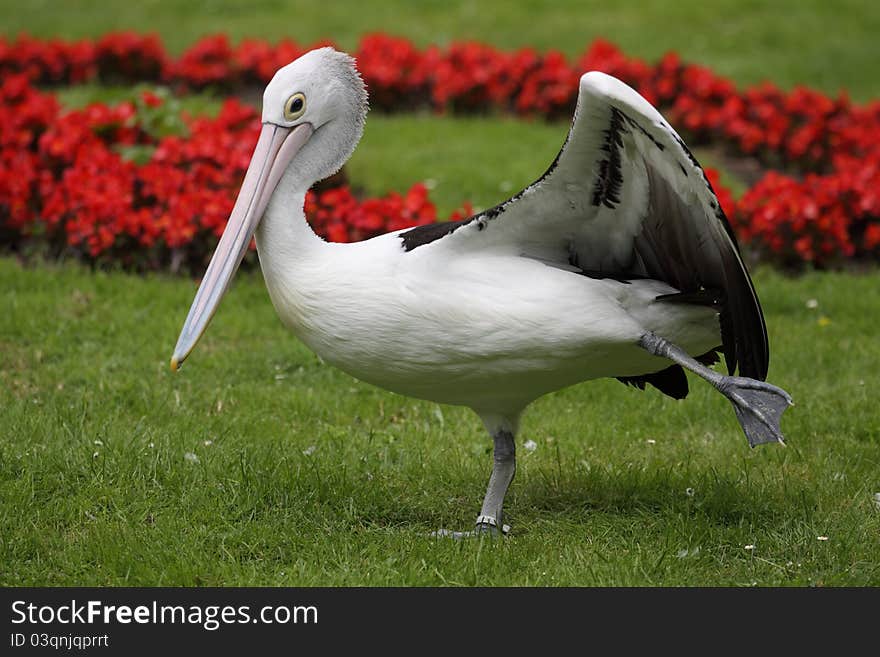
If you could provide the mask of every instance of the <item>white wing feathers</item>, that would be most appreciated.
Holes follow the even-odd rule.
[[[764,380],[767,372],[769,352],[762,312],[731,230],[718,201],[700,165],[677,134],[656,109],[629,86],[604,73],[590,72],[581,77],[577,105],[569,134],[558,156],[540,179],[515,196],[496,207],[459,222],[421,227],[401,234],[406,251],[431,243],[464,252],[470,248],[506,250],[568,268],[575,267],[588,276],[611,278],[650,278],[665,281],[682,293],[668,302],[713,302],[720,310],[722,344],[729,371]]]

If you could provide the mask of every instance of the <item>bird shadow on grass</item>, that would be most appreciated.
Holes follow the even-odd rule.
[[[535,478],[524,484],[511,501],[510,510],[512,514],[538,514],[549,513],[588,523],[592,514],[624,516],[693,517],[719,527],[735,527],[745,523],[761,525],[777,524],[792,517],[809,518],[816,510],[818,498],[805,482],[801,485],[791,481],[753,481],[716,472],[710,470],[687,479],[673,472],[646,473],[635,470],[619,472],[584,472]]]
[[[527,536],[531,524],[537,519],[552,522],[564,520],[567,525],[590,526],[598,516],[625,520],[655,518],[664,522],[692,522],[723,529],[747,525],[779,527],[797,517],[808,521],[816,513],[817,497],[806,487],[793,487],[789,481],[785,486],[741,481],[730,477],[706,475],[691,487],[680,477],[649,477],[643,478],[603,476],[581,473],[556,480],[551,484],[538,479],[523,483],[509,494],[505,507],[506,521],[510,523],[516,536]],[[479,508],[480,495],[464,495],[442,496],[442,503],[389,490],[387,496],[361,501],[357,510],[341,520],[355,528],[371,531],[407,531],[412,528],[447,528],[459,530],[468,529]],[[450,482],[450,492],[472,489],[474,482],[462,482],[460,487]],[[328,499],[323,502],[330,510],[335,503]]]

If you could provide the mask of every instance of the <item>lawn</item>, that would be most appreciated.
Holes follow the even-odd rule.
[[[792,280],[762,269],[756,279],[767,313],[773,348],[771,380],[789,389],[797,403],[782,422],[790,444],[749,449],[727,402],[702,381],[692,381],[692,395],[682,403],[606,381],[583,384],[539,400],[525,416],[520,442],[535,441],[534,452],[520,448],[519,470],[506,505],[513,531],[505,540],[494,542],[435,540],[427,535],[438,527],[466,528],[477,512],[491,464],[490,442],[471,411],[402,398],[360,383],[322,363],[281,328],[256,271],[240,277],[200,346],[179,375],[168,372],[167,360],[195,287],[189,280],[92,272],[74,266],[26,268],[0,259],[2,363],[0,386],[0,584],[514,585],[744,584],[880,584],[880,511],[872,498],[880,489],[880,423],[874,406],[880,355],[874,322],[880,275],[813,274]]]
[[[573,56],[581,53],[587,43],[600,36],[615,42],[629,54],[653,60],[671,49],[742,83],[754,83],[769,79],[785,87],[803,83],[833,93],[846,88],[857,100],[880,96],[880,80],[870,69],[880,58],[880,14],[873,0],[842,0],[832,3],[821,0],[715,0],[711,2],[655,0],[604,2],[597,0],[522,0],[518,2],[426,0],[416,3],[405,0],[341,0],[337,2],[281,2],[277,0],[216,0],[194,3],[189,0],[155,0],[121,4],[98,0],[67,0],[63,3],[0,1],[0,34],[14,35],[24,30],[38,36],[87,37],[122,29],[159,32],[172,52],[179,52],[202,35],[222,32],[237,40],[244,37],[259,37],[273,40],[290,37],[306,43],[329,37],[344,48],[354,48],[362,34],[377,30],[407,36],[421,46],[470,38],[508,48],[532,46],[541,50],[557,49]]]
[[[797,404],[782,420],[789,445],[749,449],[727,402],[699,379],[683,403],[606,380],[579,385],[539,400],[523,418],[517,476],[504,507],[513,530],[505,540],[456,542],[429,538],[435,528],[467,529],[477,514],[491,466],[491,443],[471,411],[406,399],[358,382],[324,364],[280,327],[257,270],[241,274],[204,338],[180,374],[168,372],[168,359],[196,287],[193,281],[168,276],[89,271],[73,263],[22,265],[8,256],[0,259],[0,448],[0,585],[876,585],[880,585],[880,415],[875,411],[880,355],[875,319],[880,311],[880,272],[812,273],[790,278],[763,267],[755,276],[771,335],[771,381],[789,390]],[[617,42],[629,53],[652,59],[671,49],[746,84],[769,78],[785,87],[804,83],[832,93],[844,86],[859,101],[880,96],[878,77],[865,74],[865,62],[880,61],[880,15],[870,2],[752,2],[540,3],[420,3],[357,3],[357,21],[351,21],[353,3],[137,3],[124,6],[81,1],[46,4],[0,2],[5,21],[0,32],[79,37],[130,27],[158,30],[174,52],[206,33],[311,40],[325,36],[352,48],[361,34],[377,28],[427,44],[471,37],[506,47],[555,47],[574,55],[598,35]],[[489,117],[374,116],[348,169],[352,184],[376,195],[428,179],[442,216],[469,198],[477,206],[492,205],[543,172],[564,139],[565,125]],[[125,91],[94,87],[60,91],[66,105],[120,97]],[[196,112],[216,108],[216,99],[204,95],[184,101]],[[728,173],[724,181],[738,192],[744,185]],[[700,150],[704,164],[719,164]]]

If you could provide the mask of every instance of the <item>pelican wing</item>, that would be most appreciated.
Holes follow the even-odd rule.
[[[761,308],[728,222],[702,168],[677,133],[645,99],[618,79],[594,71],[581,77],[576,111],[565,144],[544,176],[502,204],[461,221],[421,227],[400,233],[404,249],[451,247],[460,252],[470,248],[507,250],[594,277],[626,279],[645,278],[661,280],[680,291],[659,301],[713,303],[720,309],[722,347],[729,372],[765,380],[770,352]]]

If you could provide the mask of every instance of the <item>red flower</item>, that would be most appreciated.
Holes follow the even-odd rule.
[[[160,107],[164,102],[162,98],[149,90],[146,90],[141,93],[141,97],[143,101],[148,107],[155,108]]]
[[[239,72],[243,82],[261,84],[265,84],[269,82],[277,69],[295,60],[308,50],[289,40],[284,40],[273,46],[263,41],[252,39],[246,39],[241,42],[234,52],[233,57],[233,65]]]
[[[579,76],[577,72],[567,64],[564,55],[555,51],[549,51],[541,60],[539,65],[526,77],[516,101],[516,110],[523,114],[536,113],[551,117],[571,115],[576,100]]]
[[[216,85],[228,88],[238,83],[239,71],[236,66],[236,59],[226,36],[221,34],[204,37],[186,50],[180,58],[169,67],[168,75],[188,87],[199,89],[211,85]]]
[[[358,68],[369,90],[371,106],[388,110],[394,108],[402,103],[415,102],[427,87],[429,72],[423,56],[410,41],[381,34],[369,34],[362,39],[356,54]]]
[[[165,77],[169,60],[159,39],[155,34],[143,35],[132,32],[119,32],[109,34],[99,40],[96,45],[96,64],[99,76],[104,80],[159,80]]]

